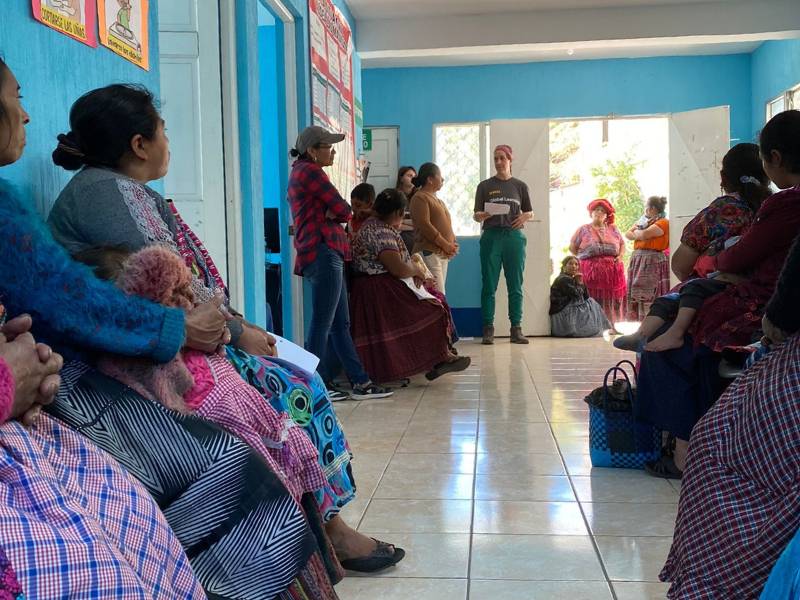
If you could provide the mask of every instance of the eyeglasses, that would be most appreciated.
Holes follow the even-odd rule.
[[[330,149],[333,147],[331,144],[319,144],[316,148],[321,150],[325,150]]]

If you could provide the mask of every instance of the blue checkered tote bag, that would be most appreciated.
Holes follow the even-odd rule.
[[[650,425],[636,420],[633,413],[633,405],[636,400],[636,391],[624,366],[629,365],[633,373],[633,381],[637,381],[635,367],[630,361],[622,361],[607,371],[602,387],[597,388],[584,399],[590,406],[589,424],[590,440],[590,459],[594,467],[632,468],[641,469],[646,462],[657,460],[661,452],[661,432]]]

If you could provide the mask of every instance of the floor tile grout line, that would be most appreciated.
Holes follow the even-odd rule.
[[[475,500],[477,485],[478,438],[480,430],[481,416],[480,401],[483,394],[482,383],[484,375],[483,368],[483,361],[481,360],[478,366],[479,370],[478,387],[478,407],[476,415],[476,426],[474,436],[475,443],[473,457],[473,470],[472,493],[471,502],[468,553],[466,592],[466,596],[465,600],[469,600],[471,595],[472,570],[471,572],[474,540],[475,504]]]
[[[554,431],[549,416],[545,411],[544,415],[554,441],[563,466],[568,478],[569,484],[579,508],[583,520],[593,548],[598,560],[613,600],[618,600],[616,592],[601,553],[594,534],[589,524],[583,505],[578,499],[577,490],[572,479],[572,475],[567,465],[560,445]],[[537,399],[543,412],[544,412],[544,405],[536,382],[526,356],[525,363],[536,391]]]

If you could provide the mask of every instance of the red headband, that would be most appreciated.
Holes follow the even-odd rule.
[[[613,225],[615,220],[615,210],[613,206],[605,199],[595,199],[589,203],[588,208],[590,214],[595,208],[599,208],[603,209],[607,214],[606,224]]]
[[[512,148],[508,145],[497,145],[494,151],[497,152],[502,152],[507,155],[508,160],[513,161],[513,153]]]

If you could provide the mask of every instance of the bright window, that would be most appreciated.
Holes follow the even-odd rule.
[[[789,108],[797,110],[800,110],[800,85],[797,85],[788,92],[789,102]]]
[[[475,191],[479,182],[488,177],[487,149],[488,145],[488,125],[480,123],[436,125],[434,129],[434,162],[441,168],[444,184],[437,196],[447,204],[451,214],[454,231],[457,236],[475,236],[480,234],[480,225],[473,220]]]
[[[766,120],[769,121],[773,117],[781,112],[785,111],[787,108],[787,98],[785,93],[772,100],[767,103],[766,112]]]

